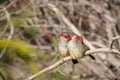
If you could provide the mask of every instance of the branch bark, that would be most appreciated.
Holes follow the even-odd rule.
[[[109,48],[112,49],[112,46],[115,41],[119,39],[120,39],[120,36],[119,36],[112,38],[109,44]]]
[[[103,48],[98,48],[100,49],[94,49],[86,51],[86,53],[84,54],[89,55],[95,53],[113,53],[120,56],[120,51],[116,49]]]
[[[60,65],[66,62],[67,61],[71,60],[72,59],[69,55],[68,57],[66,57],[60,60],[54,64],[48,67],[33,75],[26,79],[24,80],[33,80],[37,77],[45,73],[54,69]],[[114,53],[120,56],[120,51],[115,49],[103,48],[99,48],[101,49],[95,49],[86,51],[85,55],[87,56],[94,53]]]
[[[34,79],[42,74],[43,74],[54,69],[60,65],[66,62],[67,61],[71,60],[72,59],[69,55],[68,57],[66,57],[62,59],[59,60],[59,61],[52,65],[46,68],[35,74],[24,80],[34,80]]]

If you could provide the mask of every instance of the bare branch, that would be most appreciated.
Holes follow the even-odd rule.
[[[10,15],[6,9],[5,6],[3,9],[6,15],[7,20],[10,27],[10,36],[9,34],[8,40],[11,39],[14,33],[14,27],[10,19],[11,19],[10,16]]]
[[[104,48],[100,48],[98,49],[89,50],[84,54],[89,55],[95,53],[112,53],[116,54],[120,56],[120,51],[115,49]]]
[[[112,46],[115,41],[119,39],[120,39],[120,36],[119,36],[112,38],[109,44],[109,48],[112,49]]]
[[[69,55],[68,57],[66,57],[60,60],[54,64],[46,68],[35,74],[24,80],[34,80],[34,79],[42,74],[43,74],[54,69],[60,65],[66,62],[67,61],[71,60],[72,59]]]
[[[48,67],[33,75],[26,79],[24,80],[33,80],[37,77],[45,73],[54,69],[60,65],[66,62],[67,61],[71,60],[72,59],[69,55],[68,57],[66,57],[60,60],[54,64]],[[94,53],[114,53],[120,56],[120,51],[115,49],[103,48],[99,48],[101,49],[97,49],[89,50],[85,53],[86,55],[87,56]]]

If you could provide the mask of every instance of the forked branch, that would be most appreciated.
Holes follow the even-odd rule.
[[[45,73],[54,69],[60,65],[72,59],[69,55],[68,57],[66,57],[60,60],[54,64],[48,67],[33,75],[26,79],[24,80],[33,80],[37,77]],[[103,48],[99,48],[101,49],[97,49],[89,50],[85,53],[86,55],[87,56],[94,53],[111,53],[116,54],[120,56],[120,51],[115,49]]]
[[[118,36],[113,38],[112,38],[109,44],[109,48],[112,49],[113,44],[116,40],[120,39],[120,36]]]

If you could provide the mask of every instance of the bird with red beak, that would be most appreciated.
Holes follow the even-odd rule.
[[[72,37],[72,38],[68,43],[68,48],[70,55],[73,60],[78,60],[76,59],[83,58],[85,56],[85,52],[90,49],[83,43],[83,38],[77,34],[76,35]],[[89,56],[93,59],[96,59],[91,55]]]

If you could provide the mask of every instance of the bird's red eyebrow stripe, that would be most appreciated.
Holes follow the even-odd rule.
[[[65,37],[69,40],[71,40],[71,36],[69,35],[68,35]]]
[[[77,34],[75,34],[77,39],[80,41],[83,41],[81,36],[80,36]]]
[[[77,38],[81,38],[82,37],[77,34],[75,34]]]
[[[66,38],[67,37],[63,34],[59,35]]]
[[[67,36],[63,34],[59,35],[69,40],[71,39],[70,35],[67,35]]]

